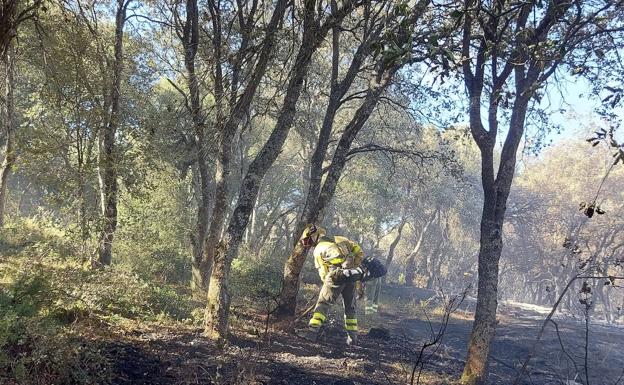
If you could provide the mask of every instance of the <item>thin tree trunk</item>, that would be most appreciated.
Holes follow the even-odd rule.
[[[318,205],[321,193],[323,172],[323,163],[326,157],[335,117],[341,104],[342,99],[350,88],[361,68],[364,61],[370,54],[370,44],[379,37],[385,25],[382,23],[373,30],[369,30],[362,42],[358,47],[343,79],[339,82],[340,46],[340,28],[337,24],[332,30],[332,68],[330,80],[330,96],[323,120],[316,146],[310,161],[309,174],[309,185],[303,210],[295,228],[293,249],[284,265],[283,280],[280,296],[280,306],[277,312],[277,317],[288,324],[288,320],[295,316],[296,306],[296,300],[299,287],[299,277],[309,249],[300,246],[300,239],[307,224],[318,222],[324,213],[319,212]],[[332,0],[331,5],[333,11],[337,10],[337,3]]]
[[[245,243],[250,243],[253,238],[254,242],[256,238],[257,219],[258,213],[258,205],[260,201],[261,197],[261,191],[259,191],[258,195],[255,202],[251,215],[250,224],[247,229],[245,236]]]
[[[222,101],[224,97],[223,79],[221,64],[221,37],[220,10],[219,5],[211,1],[209,7],[212,17],[214,33],[213,40],[213,48],[217,54],[215,60],[215,96],[217,108],[217,122],[220,135],[217,159],[216,190],[214,207],[205,243],[205,255],[206,263],[211,266],[217,253],[218,243],[223,234],[223,229],[227,219],[230,197],[229,188],[233,157],[233,145],[237,130],[241,122],[247,114],[249,110],[258,87],[266,71],[275,46],[279,24],[282,19],[288,4],[286,0],[281,0],[277,2],[267,29],[267,33],[250,80],[240,98],[236,99],[234,90],[230,99],[234,104],[227,119],[223,113]],[[248,35],[243,43],[241,49],[246,48]],[[206,274],[210,275],[210,268],[207,269]],[[242,31],[246,34],[250,31]],[[238,55],[242,55],[241,50]]]
[[[450,225],[448,217],[446,220],[446,225],[442,232],[441,239],[437,246],[430,256],[430,264],[431,268],[429,272],[429,276],[427,284],[427,289],[433,289],[435,286],[436,277],[437,278],[441,277],[441,268],[443,261],[443,256],[447,249],[450,244],[449,235],[451,225]]]
[[[100,238],[99,263],[105,265],[110,265],[112,261],[112,248],[114,233],[117,226],[117,196],[118,192],[117,169],[119,161],[115,143],[115,136],[120,124],[120,111],[121,81],[123,66],[123,32],[126,19],[126,9],[130,0],[118,0],[117,7],[114,52],[113,77],[110,92],[110,102],[111,107],[108,119],[100,134],[99,143],[100,150],[99,169],[99,175],[101,190],[101,203],[103,218],[103,230]]]
[[[405,286],[413,286],[413,283],[416,271],[415,266],[415,260],[420,250],[421,246],[425,236],[430,226],[434,221],[440,209],[436,209],[432,214],[426,221],[423,226],[420,232],[416,243],[406,262],[405,273]]]
[[[369,91],[363,103],[358,109],[339,141],[332,162],[329,167],[326,178],[314,207],[310,212],[305,223],[317,223],[322,221],[326,208],[334,194],[339,180],[347,161],[348,152],[357,134],[371,115],[376,104],[387,86],[392,75],[391,75],[377,87]],[[296,302],[299,285],[299,277],[307,255],[308,249],[300,246],[300,238],[304,229],[297,229],[297,242],[284,267],[284,278],[280,295],[280,305],[279,316],[281,320],[287,321],[294,316],[296,309]]]
[[[438,262],[440,253],[442,248],[442,243],[439,243],[431,254],[430,253],[428,264],[429,268],[427,272],[428,276],[426,286],[427,289],[433,289],[435,285],[435,278],[440,275],[438,269],[439,265]]]
[[[4,159],[0,167],[0,228],[4,226],[5,209],[7,197],[8,179],[16,159],[14,118],[14,76],[13,72],[14,64],[14,59],[11,54],[11,49],[9,46],[4,53],[3,58],[3,62],[5,69],[5,76],[4,81],[5,85],[4,100],[2,111],[5,119],[3,123],[6,139],[4,147]]]
[[[196,0],[186,0],[186,20],[183,26],[182,40],[184,51],[184,62],[187,74],[187,85],[189,89],[190,103],[189,107],[193,125],[195,148],[197,159],[197,164],[194,177],[198,196],[198,203],[195,232],[191,237],[191,241],[193,248],[193,253],[191,287],[194,291],[200,292],[206,288],[209,275],[209,263],[204,257],[204,246],[208,225],[210,205],[210,181],[211,177],[208,167],[207,143],[205,129],[205,119],[201,103],[201,92],[195,64],[196,55],[199,45],[199,13]]]
[[[214,71],[213,75],[216,118],[219,136],[219,143],[217,155],[215,181],[216,186],[214,206],[205,242],[204,252],[207,265],[212,265],[216,245],[222,233],[229,206],[229,185],[232,166],[234,141],[239,122],[237,116],[224,123],[223,102],[225,97],[223,81],[222,57],[221,14],[220,4],[208,0],[208,7],[210,11],[213,29],[212,38],[214,57]],[[210,268],[205,273],[209,274]]]
[[[314,216],[313,209],[317,201],[321,186],[323,162],[325,159],[334,121],[341,99],[351,85],[344,82],[338,83],[338,74],[340,55],[339,36],[340,26],[335,26],[332,30],[332,68],[330,80],[330,96],[316,146],[310,161],[308,190],[302,213],[295,229],[296,233],[294,237],[296,241],[293,251],[284,266],[284,277],[280,297],[281,306],[278,310],[278,317],[291,315],[295,314],[296,298],[298,290],[298,282],[299,274],[308,251],[308,248],[301,246],[301,238],[306,224],[311,223]],[[332,11],[336,8],[335,1],[331,1]]]
[[[393,261],[396,248],[402,237],[402,233],[404,228],[408,221],[403,216],[397,230],[397,235],[390,245],[385,263],[386,271],[388,271]],[[373,304],[378,305],[381,291],[386,283],[386,276],[384,276],[379,279],[374,291],[373,298]]]
[[[333,23],[339,23],[351,10],[354,4],[350,1],[345,2],[342,8],[332,15],[333,19],[320,27],[315,19],[315,0],[305,0],[305,8],[303,40],[294,63],[293,74],[289,81],[284,102],[274,129],[268,140],[250,165],[244,178],[239,192],[237,205],[232,215],[225,235],[219,245],[215,254],[215,265],[211,276],[205,320],[206,324],[205,332],[210,338],[219,339],[226,337],[229,309],[228,279],[231,262],[236,255],[252,209],[262,181],[268,170],[277,158],[286,139],[296,112],[296,106],[312,56],[327,34]]]

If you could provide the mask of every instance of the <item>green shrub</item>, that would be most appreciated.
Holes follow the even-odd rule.
[[[53,382],[79,384],[107,384],[110,374],[107,369],[107,359],[96,349],[88,346],[71,336],[62,321],[57,318],[59,298],[55,296],[56,292],[50,279],[51,275],[40,266],[27,267],[22,264],[4,264],[6,268],[0,280],[3,284],[0,288],[0,372],[6,373],[8,378],[19,384],[44,384]]]
[[[78,250],[77,243],[73,238],[74,234],[66,229],[66,226],[55,221],[50,213],[41,210],[36,216],[28,218],[18,218],[13,220],[4,227],[0,236],[0,256],[17,255],[27,256],[33,258],[39,258],[42,256],[50,256],[57,257],[78,255]]]
[[[153,251],[146,256],[137,255],[133,258],[125,257],[121,259],[119,264],[147,280],[155,280],[164,284],[168,283],[182,285],[187,285],[191,279],[191,262],[188,256],[181,254],[177,251],[172,249],[163,249]]]
[[[281,288],[282,276],[282,266],[274,262],[269,262],[263,259],[247,257],[243,256],[233,261],[232,266],[231,283],[233,295],[240,298],[245,298],[253,300],[264,299],[276,296]]]
[[[93,324],[92,320],[102,321],[95,324],[116,324],[123,328],[126,320],[169,322],[176,320],[192,322],[194,306],[188,288],[153,283],[133,273],[128,272],[117,266],[93,271],[77,261],[48,257],[37,263],[28,257],[20,255],[0,260],[0,373],[7,373],[8,379],[19,384],[39,384],[58,383],[81,384],[107,384],[110,376],[108,359],[100,351],[98,341],[90,342],[74,332],[78,324]]]
[[[193,217],[186,202],[186,193],[187,181],[181,180],[177,171],[166,165],[159,165],[159,168],[149,171],[146,176],[146,184],[132,191],[122,190],[118,208],[118,217],[119,225],[115,234],[114,253],[114,264],[123,266],[147,280],[155,280],[162,283],[170,283],[187,286],[191,278],[191,257],[192,253],[189,235],[195,223],[188,220]]]

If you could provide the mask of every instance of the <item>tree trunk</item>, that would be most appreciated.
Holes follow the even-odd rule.
[[[203,292],[207,287],[209,276],[209,266],[205,263],[204,256],[204,243],[208,226],[209,210],[208,206],[210,197],[208,185],[204,183],[209,174],[205,153],[200,155],[198,149],[198,162],[197,166],[193,168],[193,187],[198,207],[196,218],[196,225],[193,233],[191,233],[191,240],[193,256],[192,265],[191,288],[193,292]],[[196,135],[200,132],[196,132],[195,139],[200,139],[204,136]]]
[[[388,252],[388,255],[386,259],[385,264],[386,271],[388,271],[393,261],[396,248],[401,239],[403,230],[408,221],[404,217],[403,216],[397,230],[397,235],[390,245]],[[386,283],[387,274],[378,280],[373,296],[373,304],[378,305],[381,291]]]
[[[259,243],[254,241],[257,239],[256,229],[257,229],[258,206],[261,198],[261,192],[260,190],[257,197],[251,214],[250,225],[249,225],[245,235],[245,243],[250,243],[253,239],[255,244]],[[258,246],[256,250],[258,252],[261,246]]]
[[[563,58],[547,61],[529,49],[548,41],[556,41],[551,32],[558,23],[564,30],[563,16],[573,3],[562,0],[551,1],[540,14],[540,21],[535,21],[535,3],[524,3],[504,25],[500,22],[510,10],[507,3],[493,3],[492,14],[472,13],[473,9],[481,9],[481,2],[466,0],[464,6],[462,41],[462,71],[468,95],[470,128],[472,136],[481,153],[484,200],[481,222],[480,248],[478,259],[478,295],[474,322],[468,348],[468,354],[461,380],[463,385],[481,385],[487,382],[490,343],[494,336],[496,320],[499,259],[502,251],[502,234],[507,201],[516,166],[516,155],[523,133],[529,101],[563,62]],[[495,173],[493,153],[499,130],[499,105],[507,88],[513,88],[514,99],[512,103],[508,130],[504,141],[497,174]],[[509,44],[500,44],[499,33],[514,32],[515,39]],[[486,105],[488,129],[483,125],[482,114]],[[491,84],[487,92],[488,101],[482,99],[485,83]],[[534,29],[524,27],[531,18],[538,27]],[[478,33],[482,38],[479,45],[473,44]],[[518,34],[520,30],[530,32],[524,35]],[[563,55],[570,53],[563,49]],[[512,31],[509,27],[515,24]],[[569,26],[573,30],[577,27]]]
[[[423,241],[426,234],[431,225],[434,221],[440,209],[436,209],[432,214],[426,221],[423,226],[421,230],[416,243],[406,262],[405,273],[405,286],[413,286],[413,283],[416,271],[415,266],[415,259],[419,252]]]
[[[330,96],[315,149],[310,160],[309,173],[310,171],[308,190],[303,210],[295,230],[293,250],[284,265],[283,280],[280,296],[280,306],[277,313],[278,318],[284,319],[293,316],[296,310],[296,298],[299,286],[299,275],[305,261],[309,248],[301,246],[301,238],[306,225],[316,221],[317,214],[314,210],[321,188],[323,163],[325,159],[333,126],[335,116],[339,107],[341,99],[349,88],[352,81],[346,79],[338,84],[339,52],[339,32],[340,28],[337,26],[332,29],[332,69],[330,83]],[[336,3],[332,2],[333,9]]]
[[[436,247],[432,253],[430,254],[429,259],[428,265],[429,267],[428,272],[428,276],[426,286],[427,289],[433,289],[435,286],[435,281],[436,277],[439,277],[440,273],[439,268],[440,270],[441,261],[440,263],[441,258],[440,254],[442,251],[442,241]]]
[[[500,164],[496,178],[494,176],[494,158],[493,154],[494,142],[490,139],[480,142],[476,139],[481,152],[482,164],[482,184],[484,192],[484,199],[480,232],[480,248],[478,258],[478,282],[477,301],[474,321],[468,348],[468,354],[461,380],[462,384],[469,385],[479,385],[486,384],[488,372],[488,357],[491,342],[495,334],[497,305],[499,262],[503,246],[502,239],[502,233],[507,201],[516,167],[516,153],[524,131],[524,125],[528,101],[526,96],[517,98],[513,108],[510,123],[510,128],[502,150]],[[522,84],[516,85],[522,90]]]
[[[387,85],[387,82],[377,88],[370,90],[364,102],[358,109],[342,136],[328,170],[326,178],[313,209],[309,211],[308,217],[300,224],[321,222],[326,208],[334,194],[337,187],[338,181],[346,164],[348,151],[357,134],[372,113],[373,109]],[[303,232],[303,228],[297,228],[297,242],[284,267],[284,277],[280,297],[280,308],[278,316],[281,320],[286,321],[294,316],[296,309],[296,302],[299,285],[299,277],[307,256],[308,248],[299,247],[299,240]]]
[[[492,215],[495,202],[489,197],[488,204],[484,204],[482,220],[479,257],[477,305],[475,313],[475,317],[468,347],[468,354],[461,382],[473,384],[485,384],[488,370],[488,359],[490,344],[494,336],[496,323],[498,268],[498,263],[502,249],[502,240],[500,233],[503,223],[497,223]]]
[[[4,149],[4,159],[0,168],[0,228],[4,226],[5,208],[7,197],[8,179],[12,168],[16,160],[14,116],[14,76],[13,72],[14,64],[14,59],[11,54],[10,47],[5,50],[3,57],[3,62],[5,69],[5,87],[3,109],[2,114],[5,119],[3,124],[6,137]]]
[[[200,292],[206,289],[209,276],[210,264],[204,257],[204,246],[208,227],[210,204],[210,181],[211,177],[208,167],[207,143],[205,129],[205,120],[201,103],[201,95],[199,82],[196,72],[195,59],[199,44],[199,13],[196,0],[186,0],[186,20],[183,26],[182,43],[184,50],[184,62],[187,75],[187,85],[189,89],[190,113],[192,118],[197,164],[195,172],[196,190],[198,204],[195,231],[191,238],[193,253],[191,287],[193,291]]]
[[[216,55],[214,62],[215,93],[217,116],[217,123],[220,135],[217,158],[216,189],[214,207],[205,242],[204,254],[205,263],[208,267],[206,274],[210,274],[211,267],[219,246],[219,238],[222,236],[230,205],[230,193],[229,188],[233,157],[233,145],[237,130],[243,118],[247,115],[258,87],[267,69],[275,44],[280,22],[285,12],[288,2],[283,0],[277,2],[267,29],[266,35],[250,80],[240,98],[236,99],[236,93],[233,89],[231,100],[232,104],[228,117],[223,114],[224,89],[221,62],[221,48],[222,42],[220,18],[221,10],[218,3],[208,2],[212,14],[213,34],[212,44]],[[246,47],[245,42],[241,48]],[[239,55],[243,53],[239,51]]]
[[[305,4],[304,31],[302,43],[294,63],[293,74],[289,81],[284,102],[274,129],[269,138],[250,165],[240,188],[237,204],[231,218],[225,235],[217,247],[215,255],[215,263],[211,277],[208,294],[208,303],[205,315],[205,332],[208,337],[214,339],[221,339],[226,337],[229,312],[228,280],[231,262],[236,255],[252,210],[262,181],[268,170],[277,158],[283,146],[293,121],[297,104],[312,55],[316,50],[328,32],[328,28],[318,28],[314,19],[315,0],[306,0]]]
[[[294,238],[296,242],[291,253],[284,266],[283,281],[280,297],[280,306],[277,313],[277,317],[286,324],[295,315],[297,294],[299,287],[299,277],[307,256],[308,249],[299,246],[299,242],[306,224],[319,222],[324,216],[325,206],[333,195],[337,182],[336,177],[340,177],[346,159],[346,155],[354,138],[368,118],[383,91],[397,69],[390,69],[387,77],[380,75],[376,80],[383,84],[370,90],[364,102],[355,115],[362,117],[359,121],[354,118],[347,127],[341,138],[338,150],[344,151],[344,159],[334,158],[329,170],[337,171],[332,177],[322,184],[323,170],[323,163],[327,155],[327,151],[335,117],[345,95],[360,71],[365,60],[371,53],[371,43],[379,38],[385,25],[381,23],[377,28],[368,31],[355,53],[348,69],[343,79],[338,82],[340,57],[340,46],[339,41],[340,27],[336,24],[332,32],[332,69],[330,81],[330,96],[316,146],[310,162],[310,180],[303,210],[296,227]],[[337,9],[336,1],[331,1],[332,12]],[[321,198],[326,187],[332,191]],[[349,133],[349,127],[353,132]]]
[[[117,169],[119,161],[115,143],[115,135],[120,124],[120,111],[121,81],[123,66],[123,31],[126,18],[126,9],[130,0],[118,0],[117,5],[114,52],[113,77],[110,92],[110,112],[107,121],[100,134],[99,143],[100,150],[99,169],[99,175],[101,191],[101,205],[103,217],[103,228],[100,239],[99,264],[110,265],[112,261],[112,246],[114,234],[117,226],[117,196],[118,192]]]

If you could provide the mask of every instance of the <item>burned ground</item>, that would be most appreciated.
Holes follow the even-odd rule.
[[[228,343],[219,347],[202,336],[200,327],[163,328],[156,325],[143,327],[119,337],[119,341],[105,347],[114,365],[114,384],[287,384],[291,385],[402,384],[409,383],[413,364],[421,347],[439,327],[439,312],[431,298],[433,292],[395,288],[390,294],[403,293],[403,299],[394,298],[394,305],[401,300],[406,306],[381,306],[379,314],[361,316],[361,337],[358,347],[347,347],[338,321],[331,322],[322,340],[314,343],[295,335],[271,329],[265,334],[258,314],[239,313]],[[553,325],[549,325],[521,384],[574,384],[575,371],[584,376],[584,323],[577,320],[556,318],[560,340]],[[533,345],[544,315],[502,303],[497,334],[491,349],[490,383],[503,385],[512,383],[523,360]],[[465,357],[465,351],[471,328],[471,305],[469,300],[451,319],[441,344],[427,349],[420,384],[452,384],[460,375]],[[590,382],[596,384],[615,384],[624,366],[624,355],[619,348],[624,344],[624,331],[617,326],[591,325],[590,329],[589,364]],[[301,319],[297,328],[305,328],[305,320]],[[428,307],[417,308],[429,299]],[[338,313],[333,319],[341,319]],[[367,334],[372,327],[373,333]]]

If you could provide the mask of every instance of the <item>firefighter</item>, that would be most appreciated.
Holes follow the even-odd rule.
[[[314,330],[312,334],[317,338],[318,333],[325,322],[329,309],[339,296],[343,297],[344,311],[344,324],[347,335],[347,345],[354,345],[357,341],[358,329],[356,311],[356,289],[368,274],[362,264],[364,255],[360,245],[342,236],[327,236],[323,228],[313,224],[307,226],[302,237],[302,244],[307,247],[315,246],[313,253],[315,266],[323,283],[312,317],[309,322],[309,326]]]

